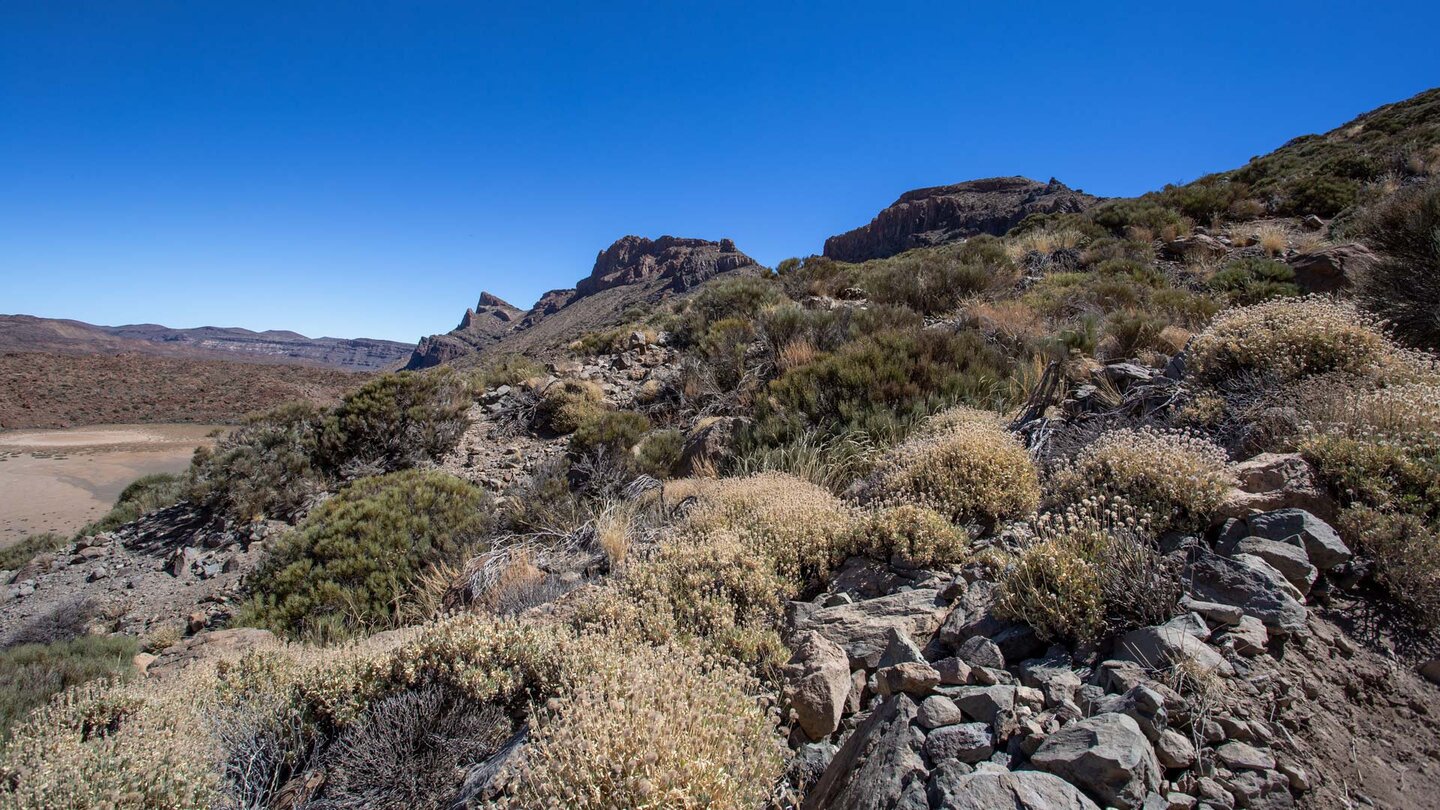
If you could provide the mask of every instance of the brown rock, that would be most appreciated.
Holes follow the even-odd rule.
[[[794,652],[785,669],[787,699],[795,713],[798,725],[813,741],[829,736],[837,729],[852,688],[851,674],[846,653],[837,645],[818,633],[812,631],[803,634],[794,646]]]
[[[1301,253],[1288,261],[1295,274],[1295,281],[1305,292],[1328,292],[1351,286],[1357,273],[1362,273],[1375,263],[1376,257],[1370,250],[1359,244],[1341,244],[1306,253]]]

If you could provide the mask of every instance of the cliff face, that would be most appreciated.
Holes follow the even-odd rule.
[[[858,262],[891,256],[915,248],[935,245],[983,234],[1001,235],[1031,214],[1080,212],[1099,201],[1096,197],[1073,190],[1056,180],[1042,183],[1022,177],[1004,177],[968,181],[956,184],[915,190],[904,194],[893,204],[880,212],[870,224],[826,239],[823,255],[840,261]]]
[[[598,254],[590,274],[573,288],[552,290],[544,294],[529,311],[522,312],[488,293],[483,293],[478,307],[467,312],[457,330],[421,339],[406,368],[413,369],[433,367],[488,348],[500,350],[543,349],[563,344],[588,331],[613,324],[628,305],[653,301],[689,290],[718,275],[759,269],[759,265],[727,239],[716,241],[665,236],[653,240],[633,235],[622,237]]]
[[[237,328],[204,327],[188,329],[176,329],[154,324],[99,326],[71,320],[51,319],[19,315],[0,317],[0,350],[82,355],[126,352],[181,358],[303,365],[352,371],[374,371],[391,367],[404,358],[410,347],[398,342],[371,339],[309,338],[294,332],[273,330],[260,332]]]

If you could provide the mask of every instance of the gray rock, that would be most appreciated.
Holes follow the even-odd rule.
[[[1273,572],[1273,568],[1251,555],[1240,555],[1234,558],[1202,551],[1187,565],[1186,578],[1192,585],[1194,594],[1201,600],[1236,606],[1265,624],[1284,633],[1300,632],[1304,629],[1307,611],[1288,591],[1291,587],[1277,571],[1273,573],[1286,587],[1280,587],[1270,575],[1245,560],[1255,560]]]
[[[1197,760],[1197,751],[1189,738],[1172,729],[1165,729],[1154,744],[1157,759],[1164,768],[1190,768]]]
[[[1129,660],[1151,669],[1166,669],[1187,660],[1209,672],[1215,672],[1225,676],[1233,675],[1233,667],[1217,651],[1188,633],[1175,627],[1160,626],[1137,629],[1127,634],[1117,646],[1117,653],[1122,660]]]
[[[1318,570],[1311,564],[1303,547],[1280,541],[1248,536],[1237,543],[1233,553],[1238,554],[1249,554],[1263,559],[1277,570],[1302,594],[1308,594],[1318,575]]]
[[[1180,601],[1180,608],[1199,614],[1208,621],[1216,624],[1233,626],[1239,624],[1244,614],[1243,610],[1235,606],[1197,600],[1193,599],[1188,596],[1183,596]]]
[[[996,810],[1001,807],[1010,810],[1099,810],[1098,806],[1072,785],[1053,775],[1037,771],[1006,772],[988,771],[962,774],[951,771],[941,771],[932,778],[929,791],[931,806],[951,810]]]
[[[939,625],[942,608],[936,605],[936,589],[918,588],[877,598],[858,601],[851,604],[823,607],[797,602],[790,603],[792,624],[798,631],[815,630],[837,644],[846,651],[852,668],[876,668],[889,644],[889,630],[897,629],[912,639],[929,637]]]
[[[919,708],[917,716],[917,724],[928,730],[960,723],[964,721],[964,717],[960,708],[948,697],[941,695],[932,695],[924,699]]]
[[[948,760],[956,760],[969,764],[974,764],[988,759],[994,752],[991,728],[986,723],[966,723],[945,726],[935,730],[929,734],[924,745],[924,753],[933,764]]]
[[[1255,657],[1266,652],[1268,644],[1268,632],[1262,622],[1254,617],[1244,616],[1238,626],[1227,630],[1223,637],[1232,644],[1234,651],[1243,657]]]
[[[1078,675],[1072,670],[1070,656],[1061,648],[1054,648],[1043,658],[1027,660],[1021,664],[1021,678],[1024,685],[1040,690],[1044,696],[1046,706],[1052,708],[1068,700],[1073,700],[1082,683]]]
[[[1235,801],[1235,805],[1250,810],[1286,810],[1295,806],[1294,800],[1289,790],[1288,780],[1276,771],[1264,771],[1244,770],[1219,779],[1220,784],[1231,794]]]
[[[819,740],[832,734],[838,728],[852,685],[848,657],[843,649],[817,632],[811,631],[801,635],[790,660],[785,669],[787,699],[796,716],[797,723],[810,739]]]
[[[1331,525],[1304,509],[1292,508],[1277,510],[1248,517],[1246,523],[1250,534],[1261,538],[1295,543],[1305,549],[1310,563],[1323,572],[1349,561],[1354,555]],[[1298,541],[1291,540],[1298,537]]]
[[[1421,665],[1418,670],[1421,675],[1432,682],[1440,686],[1440,658],[1434,658]]]
[[[881,669],[876,672],[876,683],[879,694],[886,697],[902,692],[921,697],[929,694],[940,683],[940,676],[937,670],[923,662],[907,662]]]
[[[913,663],[924,662],[924,657],[915,643],[903,632],[893,627],[886,630],[887,640],[887,645],[878,663],[878,667],[883,668],[897,665],[903,663]]]
[[[825,808],[849,808],[855,810],[879,810],[896,807],[907,792],[909,785],[917,779],[924,780],[926,773],[923,759],[913,746],[913,730],[911,724],[918,712],[917,703],[900,693],[885,700],[851,733],[807,796],[802,807],[806,810]]]
[[[1046,739],[1031,759],[1031,764],[1038,769],[1054,774],[1080,787],[1101,802],[1125,810],[1134,810],[1142,806],[1146,796],[1159,788],[1160,768],[1150,744],[1134,720],[1126,716],[1110,713],[1072,723]]]
[[[956,655],[972,667],[986,667],[1001,670],[1005,669],[1005,659],[999,647],[989,639],[982,636],[973,636],[959,645]]]
[[[963,685],[969,683],[971,676],[971,670],[970,666],[957,657],[947,657],[932,664],[940,674],[942,685]]]
[[[1243,742],[1231,741],[1219,746],[1216,750],[1216,755],[1220,762],[1232,770],[1274,770],[1276,766],[1275,757],[1269,751],[1260,749]]]
[[[943,693],[950,697],[960,708],[965,715],[977,721],[993,725],[998,715],[1010,712],[1015,704],[1015,686],[996,685],[994,686],[972,686],[944,689]]]

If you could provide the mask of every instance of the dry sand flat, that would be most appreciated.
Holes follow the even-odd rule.
[[[104,425],[52,430],[19,430],[0,433],[0,546],[8,545],[31,534],[43,532],[71,533],[106,513],[124,487],[137,478],[154,473],[184,471],[195,448],[213,441],[209,436],[216,426],[183,424],[154,425]]]

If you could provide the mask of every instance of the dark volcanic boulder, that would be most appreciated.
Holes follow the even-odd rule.
[[[1098,198],[1073,190],[1056,180],[1042,183],[1022,177],[1002,177],[968,181],[952,185],[914,190],[904,194],[893,204],[879,213],[870,224],[827,239],[824,248],[824,256],[841,261],[858,262],[891,256],[915,248],[946,243],[982,234],[1001,235],[1031,214],[1080,212],[1097,202]]]

